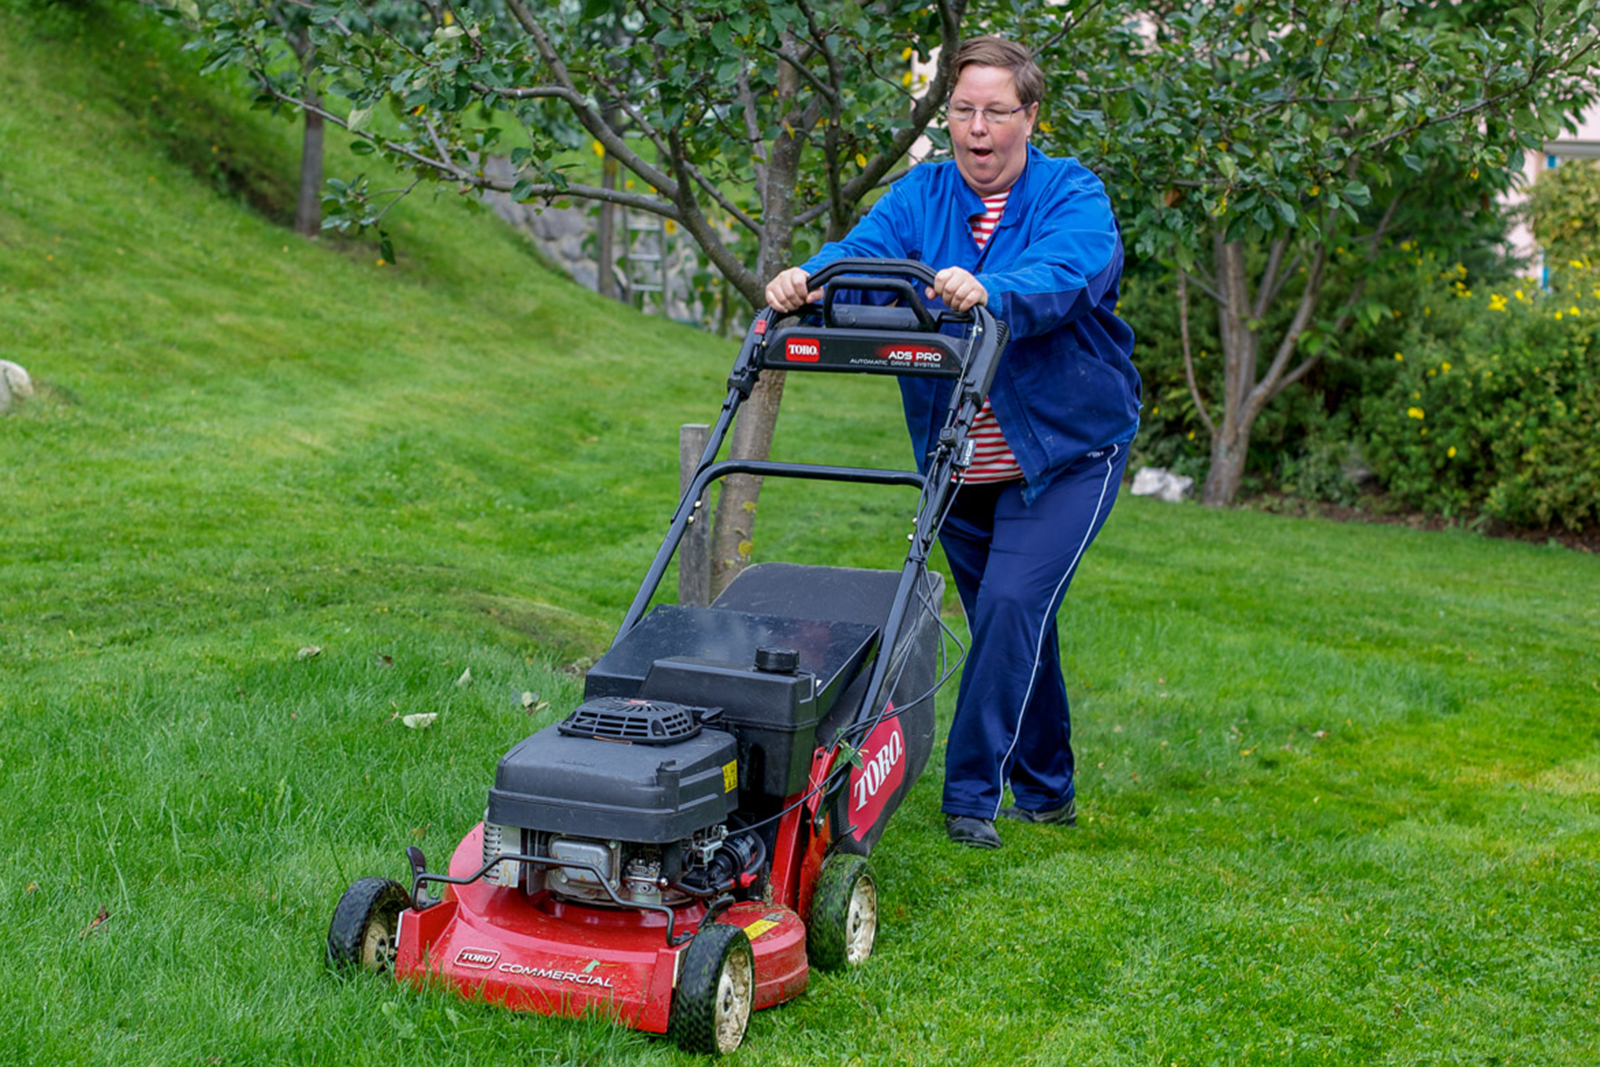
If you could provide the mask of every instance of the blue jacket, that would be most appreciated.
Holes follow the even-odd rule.
[[[918,165],[893,185],[843,241],[828,243],[802,266],[810,275],[838,258],[857,256],[918,259],[937,270],[956,265],[973,272],[989,293],[988,309],[1011,329],[1011,342],[999,365],[990,393],[991,407],[1025,477],[1024,500],[1030,503],[1060,472],[1088,452],[1130,439],[1137,430],[1142,383],[1131,361],[1134,333],[1115,313],[1123,256],[1119,231],[1101,180],[1073,159],[1051,159],[1030,144],[1023,173],[1012,187],[1002,220],[984,250],[971,237],[969,216],[984,213],[981,198],[966,185],[954,162]],[[925,471],[927,458],[946,413],[953,384],[948,380],[900,379],[906,418],[919,469]]]

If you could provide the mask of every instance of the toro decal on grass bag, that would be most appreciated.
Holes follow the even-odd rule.
[[[885,718],[873,731],[860,749],[861,765],[853,768],[850,775],[849,804],[850,820],[856,840],[861,840],[880,819],[888,802],[905,779],[905,740],[899,716]]]

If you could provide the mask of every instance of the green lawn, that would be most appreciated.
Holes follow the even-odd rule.
[[[0,1],[0,97],[27,104],[0,110],[0,355],[32,370],[42,395],[0,424],[0,884],[10,937],[0,976],[0,1063],[690,1063],[670,1044],[599,1023],[563,1023],[325,972],[320,950],[334,901],[353,877],[401,874],[408,843],[441,860],[479,817],[498,755],[573,705],[581,661],[602,651],[664,527],[676,482],[676,426],[713,417],[733,346],[608,304],[555,276],[490,220],[422,196],[395,211],[400,266],[377,266],[371,245],[294,239],[272,220],[294,168],[294,131],[232,101],[224,84],[196,79],[162,31],[108,6],[82,30],[65,14],[32,24]],[[1592,1064],[1600,1044],[1600,561],[1556,548],[1123,499],[1087,562],[1061,618],[1080,769],[1079,828],[1009,827],[1000,853],[958,851],[943,839],[935,764],[875,852],[884,909],[878,952],[867,966],[756,1017],[736,1062],[755,1064]],[[909,496],[775,486],[763,501],[758,556],[892,566],[903,549]],[[892,383],[794,379],[776,451],[793,458],[899,465],[907,459]],[[431,730],[406,730],[400,715],[440,712]],[[527,690],[551,703],[530,719],[518,697]]]

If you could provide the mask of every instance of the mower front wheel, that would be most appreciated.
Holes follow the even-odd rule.
[[[834,971],[861,964],[871,955],[874,947],[878,913],[875,879],[870,864],[863,856],[836,852],[825,861],[815,885],[807,928],[807,952],[811,966],[824,971]]]
[[[339,901],[329,928],[326,950],[326,962],[335,969],[375,971],[393,973],[400,912],[411,904],[409,894],[400,884],[388,879],[372,877],[361,879],[351,885]]]
[[[755,984],[753,949],[743,928],[715,922],[702,927],[686,948],[678,984],[672,1000],[668,1031],[678,1045],[687,1052],[716,1055],[732,1053],[742,1043],[752,1010]]]

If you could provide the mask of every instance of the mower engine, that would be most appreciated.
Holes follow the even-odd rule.
[[[721,711],[661,700],[608,696],[587,700],[563,721],[529,736],[500,760],[485,817],[482,849],[485,865],[500,856],[547,856],[545,864],[505,859],[485,877],[491,883],[588,905],[623,907],[673,906],[747,887],[758,878],[767,855],[766,843],[755,833],[740,831],[733,820],[739,785],[738,743],[732,733],[716,728]]]

